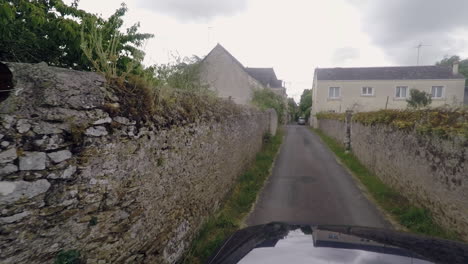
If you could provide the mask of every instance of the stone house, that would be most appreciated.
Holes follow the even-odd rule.
[[[432,107],[445,106],[443,105],[459,106],[463,105],[464,95],[465,77],[458,72],[458,64],[454,64],[453,67],[445,66],[424,66],[390,67],[346,68],[316,68],[312,88],[312,97],[311,124],[316,126],[316,113],[325,111],[342,112],[348,110],[359,111],[373,111],[383,109],[406,109],[411,88],[427,92],[432,95]]]
[[[232,55],[221,45],[217,44],[201,62],[200,71],[201,82],[217,93],[219,97],[232,100],[238,104],[250,104],[253,94],[254,89],[259,89],[268,88],[287,99],[286,91],[281,80],[278,80],[272,68],[246,68]]]
[[[271,89],[273,92],[285,98],[287,98],[286,89],[284,88],[283,81],[278,79],[275,73],[273,68],[251,68],[247,67],[246,70],[249,74],[260,82],[264,86]]]

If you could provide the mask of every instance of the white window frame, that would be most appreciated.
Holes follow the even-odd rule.
[[[328,98],[331,99],[340,99],[341,97],[341,87],[337,87],[335,86],[333,87],[329,87],[328,92]],[[332,96],[330,96],[331,89],[336,89],[338,90],[338,94],[336,97],[335,94]]]
[[[374,96],[374,87],[368,86],[365,86],[361,87],[361,96]],[[371,93],[363,93],[363,92],[365,88],[368,92],[369,88],[371,91]]]
[[[395,90],[394,97],[395,99],[399,99],[401,100],[406,99],[408,98],[409,90],[409,86],[405,85],[397,85],[399,86],[395,86]],[[399,88],[403,88],[404,86],[406,89],[405,97],[402,97],[401,94],[401,90],[400,92],[400,96],[397,96],[397,91]]]
[[[445,86],[443,85],[435,85],[431,86],[431,98],[434,99],[444,99],[445,97]],[[440,86],[441,90],[441,95],[442,96],[438,97],[433,96],[433,90],[435,87],[439,88]]]

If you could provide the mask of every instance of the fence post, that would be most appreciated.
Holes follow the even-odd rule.
[[[348,153],[351,149],[351,123],[353,110],[348,110],[346,111],[345,122],[345,140],[344,138],[345,152]]]

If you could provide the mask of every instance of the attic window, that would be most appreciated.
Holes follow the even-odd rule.
[[[13,77],[12,73],[6,65],[2,63],[0,63],[0,103],[7,99],[9,97],[10,93],[13,88]]]

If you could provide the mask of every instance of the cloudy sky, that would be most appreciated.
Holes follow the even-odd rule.
[[[145,48],[147,55],[145,64],[164,63],[171,59],[171,54],[186,56],[196,55],[203,58],[218,42],[228,49],[246,67],[273,67],[279,78],[286,81],[287,93],[298,101],[303,89],[311,87],[314,69],[318,67],[346,67],[416,65],[418,44],[426,45],[421,48],[420,64],[433,64],[446,55],[458,54],[463,57],[468,57],[468,0],[290,0],[285,1],[273,0],[97,0],[80,0],[79,8],[108,17],[124,1],[129,9],[126,19],[127,27],[136,22],[141,22],[141,32],[153,33],[155,38],[147,42]]]

